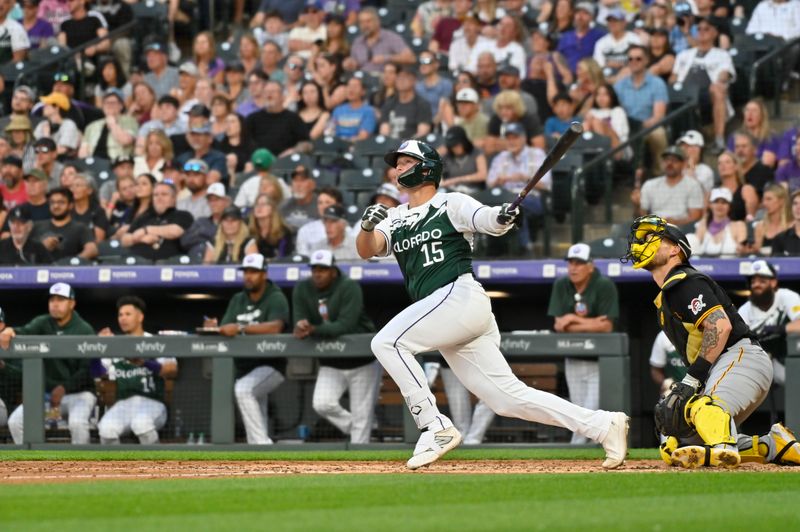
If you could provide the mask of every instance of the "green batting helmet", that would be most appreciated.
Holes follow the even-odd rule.
[[[398,183],[405,188],[413,188],[425,182],[431,182],[438,188],[443,172],[443,164],[439,153],[426,143],[418,140],[405,140],[398,149],[385,155],[384,160],[389,166],[396,167],[399,156],[406,155],[418,159],[420,162],[398,176]]]

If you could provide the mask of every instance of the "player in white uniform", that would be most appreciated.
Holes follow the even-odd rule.
[[[765,260],[758,260],[752,263],[749,278],[750,296],[748,301],[739,308],[739,313],[767,352],[771,354],[773,366],[773,382],[780,385],[785,384],[785,368],[782,361],[786,354],[786,333],[800,333],[800,294],[785,288],[778,288],[778,282],[775,268]]]
[[[680,354],[673,345],[664,331],[660,331],[655,340],[652,347],[649,362],[651,369],[651,378],[660,388],[660,395],[665,395],[669,392],[671,385],[675,382],[680,382],[686,375],[687,369],[682,359]]]
[[[94,366],[96,376],[105,376],[116,383],[116,402],[105,413],[98,424],[98,431],[102,444],[119,444],[122,436],[132,431],[142,444],[156,444],[159,440],[158,432],[167,421],[167,409],[164,403],[164,378],[174,378],[177,374],[177,360],[173,357],[154,358],[105,358]],[[153,336],[143,330],[143,324],[146,305],[141,299],[135,296],[124,296],[117,301],[118,321],[120,329],[125,335],[146,337]],[[99,336],[114,336],[108,327],[99,332]]]
[[[7,407],[1,396],[0,399],[0,427],[7,425],[8,415]],[[4,374],[6,367],[5,360],[0,359],[0,387],[4,384],[3,380],[6,378]],[[5,327],[5,317],[2,308],[0,308],[0,333]],[[0,392],[6,391],[1,387],[0,388]]]
[[[500,336],[488,297],[472,273],[472,236],[477,232],[498,236],[507,232],[520,212],[509,205],[490,208],[461,193],[436,193],[444,167],[439,154],[424,142],[409,140],[384,157],[386,162],[397,169],[399,184],[408,192],[409,202],[390,209],[378,204],[366,208],[357,240],[358,253],[365,259],[394,253],[403,274],[407,290],[415,302],[392,319],[372,340],[372,351],[397,384],[418,427],[422,432],[407,466],[414,469],[430,464],[461,443],[462,435],[438,409],[422,368],[415,358],[418,353],[439,350],[453,371],[467,388],[498,414],[566,428],[601,443],[606,451],[605,469],[620,467],[626,455],[628,418],[624,413],[588,410],[551,394],[528,387],[515,377],[499,349]]]

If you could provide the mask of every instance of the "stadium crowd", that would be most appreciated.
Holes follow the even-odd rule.
[[[792,255],[800,253],[800,164],[797,127],[775,132],[763,100],[752,99],[742,107],[741,127],[731,132],[737,42],[767,36],[778,46],[800,36],[800,1],[763,0],[756,5],[706,0],[636,2],[548,0],[464,0],[392,1],[384,8],[369,0],[263,0],[257,5],[240,0],[227,7],[211,32],[206,3],[167,1],[161,26],[146,37],[124,33],[102,39],[136,18],[136,1],[112,0],[0,0],[0,65],[23,61],[54,45],[83,52],[58,64],[59,72],[4,80],[5,116],[0,121],[1,265],[112,261],[129,254],[137,262],[183,259],[195,263],[237,263],[256,250],[271,260],[328,248],[340,260],[356,259],[353,227],[365,205],[376,200],[394,206],[405,199],[380,156],[403,138],[427,138],[445,158],[444,188],[474,195],[491,186],[518,192],[549,146],[576,119],[588,133],[616,147],[643,128],[661,124],[675,93],[690,91],[699,98],[703,130],[673,131],[657,126],[646,137],[642,161],[630,149],[619,152],[615,164],[628,169],[633,181],[632,209],[656,213],[691,230],[699,256]],[[542,196],[553,184],[548,175],[528,199],[520,241],[529,251],[545,211]],[[785,51],[785,85],[793,78],[800,45]],[[188,38],[183,55],[177,43]],[[713,153],[717,168],[706,165]]]

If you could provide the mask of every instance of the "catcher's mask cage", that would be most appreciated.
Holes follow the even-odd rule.
[[[627,253],[620,259],[623,263],[632,262],[634,269],[644,268],[652,261],[659,249],[663,238],[665,238],[677,244],[683,252],[686,260],[690,259],[692,251],[691,247],[686,237],[678,227],[655,215],[647,215],[638,218],[633,222],[628,238],[628,246]]]

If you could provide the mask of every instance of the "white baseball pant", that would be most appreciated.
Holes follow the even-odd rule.
[[[90,444],[90,419],[97,400],[96,396],[88,391],[63,395],[60,407],[61,416],[67,420],[72,444]],[[12,413],[8,420],[8,424],[14,443],[20,446],[23,442],[23,426],[24,412],[23,405],[19,405]]]
[[[242,416],[248,444],[273,444],[268,435],[268,395],[284,382],[284,376],[273,368],[269,366],[260,366],[255,368],[247,374],[236,380],[234,387],[236,401]]]
[[[475,445],[482,443],[485,434],[494,419],[495,414],[482,400],[477,403],[473,409],[469,392],[450,368],[441,368],[441,375],[453,423],[464,436],[464,444]]]
[[[350,442],[356,444],[369,444],[375,408],[383,369],[376,360],[368,364],[351,369],[339,369],[326,366],[320,366],[313,394],[313,408],[316,413],[329,421],[341,431],[350,435]],[[340,400],[346,390],[349,394],[350,412],[341,406]]]
[[[8,421],[8,415],[7,408],[3,400],[1,398],[0,400],[0,427],[5,426],[7,426],[6,425]]]
[[[167,408],[162,402],[149,398],[137,395],[116,402],[105,414],[98,423],[98,430],[100,438],[102,444],[119,444],[121,436],[129,432],[133,432],[142,444],[155,444],[159,442],[159,436],[157,431],[163,427],[167,419]]]
[[[610,412],[588,410],[556,396],[527,386],[515,376],[499,349],[500,336],[488,297],[479,283],[469,274],[465,274],[403,310],[375,335],[371,345],[375,355],[397,384],[419,429],[440,430],[452,426],[452,422],[439,412],[421,367],[414,357],[417,353],[439,350],[455,374],[467,388],[497,414],[562,427],[597,441],[604,439],[611,424],[612,416]]]
[[[591,410],[597,410],[599,407],[599,363],[594,360],[587,360],[572,358],[565,359],[565,376],[568,387],[570,401],[575,404]],[[574,445],[588,443],[587,438],[574,432],[570,443]]]

